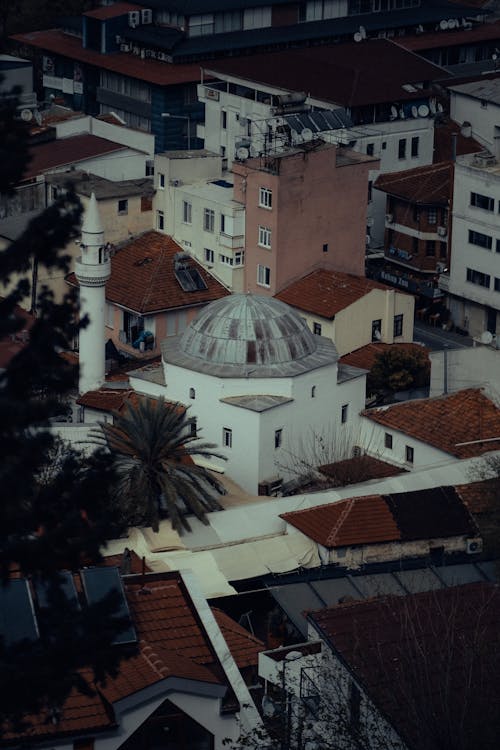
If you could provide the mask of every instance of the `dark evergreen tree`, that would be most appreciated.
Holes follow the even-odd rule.
[[[102,544],[120,530],[120,519],[110,511],[109,488],[115,479],[110,457],[101,451],[88,457],[59,443],[50,429],[50,418],[60,413],[60,404],[76,380],[74,370],[60,354],[69,348],[77,329],[75,312],[78,298],[70,291],[59,304],[47,289],[42,289],[38,300],[36,317],[29,333],[29,341],[0,374],[0,586],[5,587],[13,576],[25,576],[31,583],[40,579],[49,586],[51,605],[46,617],[39,617],[40,637],[32,642],[0,642],[0,732],[18,724],[25,715],[46,707],[56,710],[73,686],[85,687],[78,671],[84,666],[93,669],[96,680],[115,670],[123,653],[110,646],[115,635],[125,624],[117,618],[115,597],[79,611],[68,607],[60,588],[58,571],[99,561]],[[61,253],[70,239],[78,234],[82,208],[76,196],[70,191],[34,220],[20,238],[0,253],[0,339],[12,338],[26,324],[19,314],[18,302],[30,295],[30,270],[35,259],[49,269],[68,269],[68,258]],[[8,97],[0,100],[0,194],[10,195],[28,163],[27,137],[22,124],[15,117],[15,101]],[[15,615],[5,611],[0,616],[4,623]],[[15,621],[9,631],[15,633]]]

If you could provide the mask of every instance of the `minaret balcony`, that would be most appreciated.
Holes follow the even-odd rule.
[[[75,274],[80,284],[86,286],[104,286],[106,282],[110,277],[111,273],[111,265],[109,261],[103,263],[91,264],[82,262],[82,258],[80,256],[75,263]]]

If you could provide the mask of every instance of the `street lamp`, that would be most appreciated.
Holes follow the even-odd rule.
[[[190,150],[191,144],[191,119],[189,115],[176,115],[166,112],[161,113],[162,118],[182,119],[187,120],[188,125],[187,132],[187,140],[188,150]]]

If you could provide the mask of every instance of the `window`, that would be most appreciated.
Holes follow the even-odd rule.
[[[313,333],[316,335],[321,336],[322,332],[322,327],[320,323],[314,322],[313,325]]]
[[[214,15],[210,13],[205,14],[191,15],[189,19],[189,37],[198,36],[209,35],[214,33]]]
[[[316,394],[316,386],[312,386],[311,391],[311,398],[315,398]]]
[[[233,266],[233,257],[222,254],[219,254],[219,260],[222,264],[230,266]]]
[[[196,396],[195,390],[192,386],[189,390],[189,398],[193,400],[197,397]]]
[[[492,248],[492,237],[479,232],[473,230],[469,230],[468,235],[468,239],[469,243],[486,249],[491,250]]]
[[[440,257],[443,261],[447,259],[447,243],[441,241],[439,244],[439,253]]]
[[[215,220],[215,212],[211,209],[205,208],[204,210],[203,227],[205,231],[214,232]]]
[[[215,14],[215,32],[220,33],[241,30],[242,26],[242,15],[241,11],[226,11],[224,12],[219,12]]]
[[[234,254],[234,266],[243,266],[244,264],[244,255],[245,255],[244,251],[236,251]]]
[[[263,226],[259,226],[258,237],[258,245],[267,248],[271,248],[271,229]]]
[[[426,256],[429,257],[434,257],[436,253],[436,244],[434,240],[427,240],[426,243]]]
[[[392,450],[393,446],[393,438],[392,434],[386,432],[384,435],[384,447],[388,449]]]
[[[386,150],[387,146],[387,142],[385,141],[383,141],[381,146],[382,150]]]
[[[495,276],[494,283],[494,289],[496,292],[500,292],[500,279],[496,277]]]
[[[496,242],[496,252],[499,253],[500,253],[500,239],[497,239]]]
[[[274,439],[274,445],[275,449],[281,447],[282,443],[282,435],[283,431],[280,427],[280,429],[275,430]]]
[[[398,337],[403,335],[403,314],[398,314],[394,316],[393,335],[394,337]]]
[[[224,110],[222,110],[221,113],[221,128],[223,129],[227,129],[227,112]]]
[[[269,188],[259,187],[259,206],[264,208],[271,209],[272,207],[272,192]]]
[[[323,253],[327,253],[328,251],[328,243],[324,243],[323,246]]]
[[[123,199],[118,201],[118,214],[124,215],[123,214],[128,214],[128,201],[127,199]]]
[[[434,207],[432,207],[427,210],[427,219],[429,224],[436,224],[437,222],[437,209]]]
[[[164,230],[164,212],[159,210],[157,212],[157,228],[160,232]]]
[[[466,281],[486,288],[490,288],[490,275],[481,272],[467,267],[466,272]]]
[[[398,143],[398,158],[401,159],[405,159],[406,157],[406,139],[400,139]]]
[[[414,158],[418,158],[419,154],[419,138],[417,135],[416,137],[412,137],[411,142],[411,157]]]
[[[226,218],[224,214],[221,214],[220,217],[220,231],[223,235],[225,233],[226,223]]]
[[[405,450],[405,458],[406,462],[411,463],[415,462],[414,461],[414,448],[410,446],[406,445]]]
[[[372,329],[371,338],[372,342],[380,341],[381,339],[381,323],[382,323],[381,319],[377,319],[372,321]]]
[[[222,440],[223,446],[228,448],[232,448],[232,430],[229,428],[224,427],[222,430]]]
[[[257,285],[269,287],[270,285],[270,268],[266,267],[262,265],[258,264],[257,269]]]
[[[191,202],[183,201],[183,222],[187,224],[191,224],[192,222],[192,206]]]
[[[243,26],[244,29],[254,29],[267,27],[271,26],[271,6],[267,7],[244,9]]]
[[[418,237],[413,237],[412,240],[412,254],[414,255],[418,255],[419,249],[419,241]]]
[[[374,181],[370,180],[368,182],[368,190],[367,199],[368,203],[372,202],[373,198],[373,182]]]
[[[366,154],[369,156],[373,156],[374,154],[375,143],[368,143],[367,146],[366,150]]]
[[[165,175],[162,173],[158,173],[158,185],[159,189],[164,189],[165,187]]]
[[[480,208],[489,211],[494,211],[494,198],[480,194],[479,193],[471,192],[470,201],[470,206]]]
[[[208,248],[204,248],[204,256],[205,262],[210,264],[214,264],[215,259],[215,255],[213,250]]]
[[[197,421],[196,417],[195,417],[188,419],[189,430],[191,438],[192,437],[197,437]]]
[[[349,406],[348,404],[344,404],[341,408],[341,423],[346,423],[348,420],[348,412]]]

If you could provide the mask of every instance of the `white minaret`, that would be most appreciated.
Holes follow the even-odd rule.
[[[89,320],[88,325],[79,333],[79,394],[99,388],[105,382],[105,285],[111,274],[111,265],[108,251],[104,243],[104,234],[101,223],[95,194],[93,192],[84,217],[81,240],[81,256],[76,260],[75,271],[80,287],[80,317],[88,316]]]

